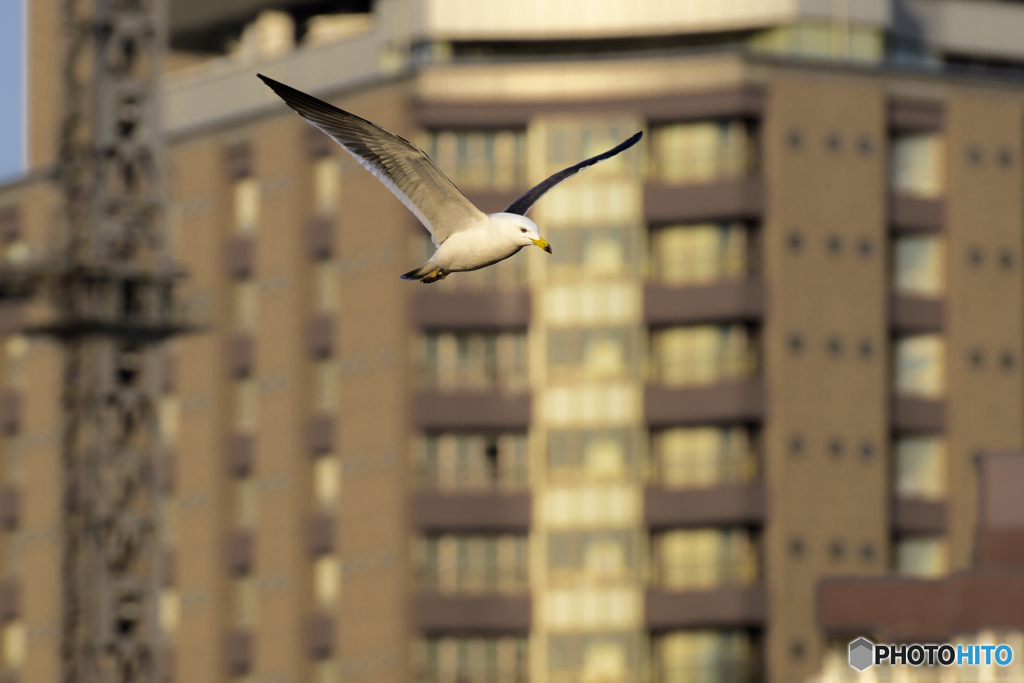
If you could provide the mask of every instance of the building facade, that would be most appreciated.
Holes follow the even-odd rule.
[[[973,456],[981,449],[1022,448],[1024,323],[1023,90],[1014,70],[1024,53],[1001,32],[1024,26],[1024,10],[1011,4],[944,0],[851,3],[824,11],[795,2],[677,4],[456,2],[379,0],[370,12],[331,14],[345,3],[257,2],[223,16],[191,2],[172,3],[172,50],[163,94],[171,193],[167,227],[179,261],[190,270],[180,304],[205,330],[172,344],[160,417],[166,445],[162,622],[169,679],[202,682],[386,681],[789,682],[818,673],[829,642],[816,616],[817,583],[834,576],[939,575],[970,565],[977,504]],[[2,410],[4,667],[18,681],[54,680],[59,630],[59,350],[15,333],[37,310],[7,308]],[[490,268],[423,288],[397,279],[429,254],[428,234],[385,188],[336,145],[287,109],[254,77],[257,71],[337,104],[420,144],[482,211],[499,211],[534,182],[643,130],[641,145],[558,186],[531,212],[554,254],[531,250]],[[56,2],[32,2],[30,9],[29,177],[0,189],[0,237],[11,260],[44,257],[58,196],[45,177],[56,150],[53,40],[59,39]]]
[[[955,682],[971,680],[1012,681],[1021,678],[1024,665],[1016,655],[1024,644],[1024,618],[1019,607],[1024,590],[1022,563],[1024,520],[1019,492],[1024,482],[1024,454],[1020,451],[982,452],[976,460],[979,491],[979,515],[971,567],[944,579],[922,581],[913,577],[832,578],[822,582],[819,592],[819,621],[833,643],[818,681],[826,683],[869,679],[916,681],[939,680]],[[1015,655],[1007,661],[997,662],[967,654],[965,658],[974,666],[958,666],[942,671],[939,666],[885,665],[860,673],[848,665],[848,653],[857,633],[869,634],[878,643],[949,643],[957,646],[1006,645]]]

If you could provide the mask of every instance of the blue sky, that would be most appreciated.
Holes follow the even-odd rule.
[[[23,92],[22,86],[23,60],[22,10],[23,0],[1,0],[0,5],[0,93],[4,93],[0,98],[0,178],[8,178],[22,172]]]

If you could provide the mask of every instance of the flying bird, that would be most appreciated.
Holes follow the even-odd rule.
[[[538,226],[525,215],[547,191],[585,168],[616,155],[636,144],[642,136],[642,131],[612,149],[556,173],[526,192],[500,213],[486,214],[476,208],[417,146],[375,124],[265,76],[257,74],[287,105],[337,142],[391,191],[426,226],[437,249],[426,263],[402,275],[402,279],[431,283],[446,278],[450,273],[477,270],[508,258],[527,246],[536,245],[550,254],[552,248],[539,234]]]

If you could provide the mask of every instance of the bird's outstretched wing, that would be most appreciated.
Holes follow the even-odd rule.
[[[638,132],[632,137],[610,150],[590,158],[554,174],[529,190],[507,207],[504,212],[524,216],[539,199],[551,189],[565,180],[575,175],[582,169],[614,156],[636,144],[642,138],[642,132]]]
[[[312,124],[334,139],[364,167],[384,183],[427,228],[435,244],[440,245],[452,234],[471,227],[487,219],[436,166],[423,151],[408,141],[375,124],[265,76],[257,74],[290,107]]]

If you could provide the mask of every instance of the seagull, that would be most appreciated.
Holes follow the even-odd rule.
[[[525,215],[545,193],[583,169],[620,153],[636,144],[643,135],[639,132],[612,149],[556,173],[523,194],[500,213],[486,214],[473,205],[417,146],[373,123],[263,75],[257,74],[287,105],[337,142],[365,168],[382,182],[424,225],[437,249],[430,259],[419,267],[401,275],[401,279],[432,283],[444,279],[451,273],[477,270],[511,257],[524,247],[535,245],[550,254],[552,248],[539,234],[538,226]]]

